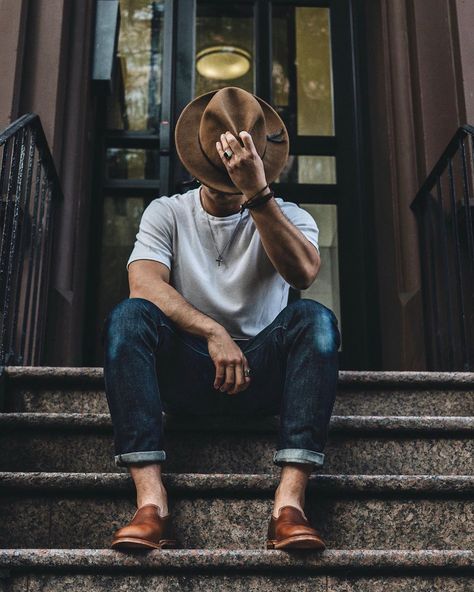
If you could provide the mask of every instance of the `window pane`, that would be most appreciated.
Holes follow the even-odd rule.
[[[112,148],[108,148],[106,154],[106,164],[107,168],[106,175],[108,179],[159,179],[159,150],[134,149]]]
[[[273,103],[292,133],[305,136],[309,135],[326,136],[334,135],[334,120],[330,20],[330,12],[328,8],[312,7],[298,7],[273,5],[273,64],[272,68],[273,86]]]
[[[320,184],[336,184],[336,158],[331,156],[300,156],[290,155],[286,164],[276,182],[287,183]]]
[[[298,204],[304,209],[310,213],[316,221],[319,229],[319,241],[321,261],[321,268],[315,281],[310,288],[301,292],[301,297],[313,299],[320,302],[332,310],[338,319],[339,323],[339,328],[341,329],[339,280],[338,251],[337,206],[326,204]]]
[[[253,7],[249,5],[240,5],[233,3],[214,3],[198,2],[197,6],[196,31],[196,49],[195,96],[227,86],[236,86],[253,93],[253,57],[254,53],[253,42]]]
[[[117,198],[105,197],[103,208],[103,228],[102,247],[100,257],[99,292],[98,307],[98,320],[101,321],[114,305],[129,295],[128,277],[125,265],[132,250],[142,214],[145,208],[145,198]]]
[[[108,99],[108,128],[130,130],[158,130],[161,112],[162,59],[163,55],[163,0],[120,0],[120,9],[121,19],[118,50],[118,85],[113,96]]]

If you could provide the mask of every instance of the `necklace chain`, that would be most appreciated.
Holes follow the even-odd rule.
[[[213,242],[218,255],[217,261],[219,268],[223,260],[222,256],[224,252],[233,240],[236,234],[238,228],[243,218],[243,209],[240,213],[240,217],[238,222],[235,227],[231,236],[223,248],[221,252],[219,251],[210,222],[210,219],[208,214],[204,207],[202,206],[207,218],[208,224]]]

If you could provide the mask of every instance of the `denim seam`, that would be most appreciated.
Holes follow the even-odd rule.
[[[264,345],[265,341],[265,339],[275,331],[275,330],[280,329],[285,329],[286,331],[287,327],[284,325],[279,325],[275,327],[264,336],[264,338],[261,343],[258,344],[254,346],[249,349],[243,349],[242,351],[246,352],[244,353],[246,354],[259,348]]]
[[[165,323],[159,323],[159,326],[167,328],[170,332],[177,336],[183,344],[193,350],[194,352],[199,354],[205,357],[210,357],[210,355],[205,353],[198,350],[183,339],[181,335],[171,327]]]

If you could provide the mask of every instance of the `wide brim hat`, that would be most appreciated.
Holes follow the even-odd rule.
[[[203,184],[215,190],[226,193],[240,193],[240,189],[234,185],[218,152],[216,146],[221,134],[229,131],[243,144],[238,132],[247,131],[251,135],[257,151],[263,162],[267,183],[273,182],[286,164],[289,152],[289,136],[283,121],[275,110],[265,101],[249,92],[237,87],[225,87],[199,96],[186,105],[179,116],[175,129],[175,145],[179,158],[188,171]]]

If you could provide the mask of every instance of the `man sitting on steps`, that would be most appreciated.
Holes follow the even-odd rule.
[[[237,87],[228,87],[199,96],[187,105],[178,119],[175,134],[176,149],[186,169],[202,183],[198,189],[153,200],[143,213],[135,246],[127,263],[131,296],[117,304],[106,318],[103,329],[105,388],[114,428],[116,465],[128,467],[136,487],[138,508],[130,523],[117,531],[111,544],[115,548],[164,548],[176,546],[170,528],[167,493],[162,482],[162,464],[166,457],[163,440],[162,412],[195,417],[198,423],[200,416],[280,416],[278,443],[272,461],[282,469],[268,526],[267,548],[325,548],[324,542],[304,513],[305,488],[312,468],[322,466],[328,427],[336,395],[340,336],[334,312],[316,301],[303,298],[287,305],[289,288],[306,289],[314,282],[320,267],[318,228],[311,215],[297,205],[275,197],[267,185],[275,180],[288,159],[289,142],[286,127],[277,113],[265,101]]]

